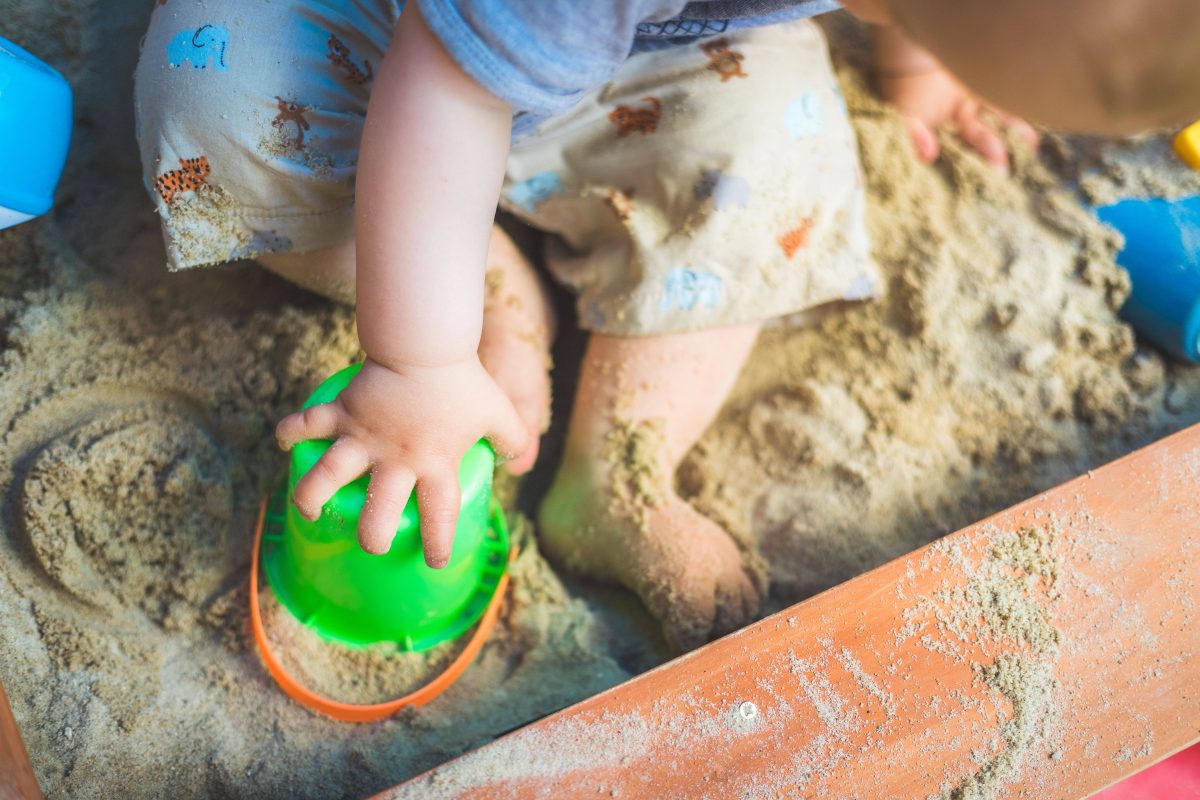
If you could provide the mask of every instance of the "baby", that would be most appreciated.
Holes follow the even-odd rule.
[[[311,518],[340,486],[370,471],[370,489],[358,531],[367,552],[387,552],[409,495],[416,493],[426,560],[435,569],[449,562],[458,508],[457,465],[468,446],[486,436],[516,474],[531,468],[549,413],[548,351],[556,325],[539,276],[493,221],[497,205],[547,234],[548,271],[577,293],[580,323],[591,332],[562,463],[538,516],[541,545],[549,556],[577,572],[629,586],[661,621],[669,642],[684,649],[743,625],[757,613],[762,588],[729,534],[675,494],[673,471],[722,406],[763,322],[837,301],[866,301],[881,288],[865,232],[864,193],[853,134],[814,16],[837,7],[833,0],[507,0],[306,0],[158,0],[137,72],[138,130],[145,172],[163,224],[172,269],[250,258],[302,286],[356,305],[365,366],[337,401],[288,416],[277,427],[281,444],[326,437],[337,442],[296,487],[294,501]],[[957,77],[1009,110],[1045,123],[1112,132],[1183,120],[1200,111],[1195,18],[1188,1],[1044,0],[844,0],[849,9],[874,24],[879,87],[904,113],[919,156],[937,158],[936,125],[948,123],[999,170],[1008,166],[1003,130],[1034,145],[1037,136],[1026,123],[976,99]]]

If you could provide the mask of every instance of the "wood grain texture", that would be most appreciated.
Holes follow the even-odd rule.
[[[42,795],[2,685],[0,685],[0,800],[40,800]]]
[[[1200,739],[1200,430],[1199,426],[1172,436],[487,745],[381,794],[379,798],[498,797],[743,798],[927,798],[989,782],[996,797],[1084,798]],[[996,560],[997,548],[1028,527],[1042,533],[1057,577],[1022,572]],[[1032,664],[1032,692],[997,691],[999,665]],[[1040,650],[1016,632],[1044,617],[1058,638]],[[1020,587],[1019,603],[993,592],[998,576]]]

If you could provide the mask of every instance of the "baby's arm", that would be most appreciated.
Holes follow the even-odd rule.
[[[458,466],[464,452],[481,437],[489,437],[501,455],[519,456],[532,437],[503,392],[481,366],[477,354],[482,322],[485,256],[510,138],[511,109],[479,86],[457,66],[425,26],[414,3],[408,3],[375,81],[361,145],[356,194],[357,317],[360,340],[367,357],[361,372],[337,400],[282,419],[276,432],[284,448],[305,439],[338,437],[335,443],[295,488],[295,502],[304,515],[314,518],[337,489],[370,469],[372,481],[359,526],[360,544],[371,553],[388,550],[410,493],[416,486],[427,564],[441,568],[449,559],[459,504]]]

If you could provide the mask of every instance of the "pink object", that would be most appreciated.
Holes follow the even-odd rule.
[[[1093,800],[1200,800],[1200,744],[1196,744],[1148,768],[1093,796]]]

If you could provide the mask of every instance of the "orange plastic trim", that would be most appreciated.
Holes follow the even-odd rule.
[[[492,598],[470,639],[462,651],[445,670],[422,687],[400,698],[382,703],[366,705],[343,703],[326,698],[306,688],[288,673],[271,651],[262,621],[259,603],[258,578],[259,556],[267,503],[265,498],[260,508],[253,544],[250,577],[250,605],[251,623],[254,637],[268,671],[285,693],[303,705],[329,717],[346,722],[373,722],[389,717],[404,707],[424,705],[445,691],[466,669],[482,647],[496,621],[509,578],[507,569],[500,578]],[[516,545],[510,545],[509,564],[513,562],[517,554]]]

